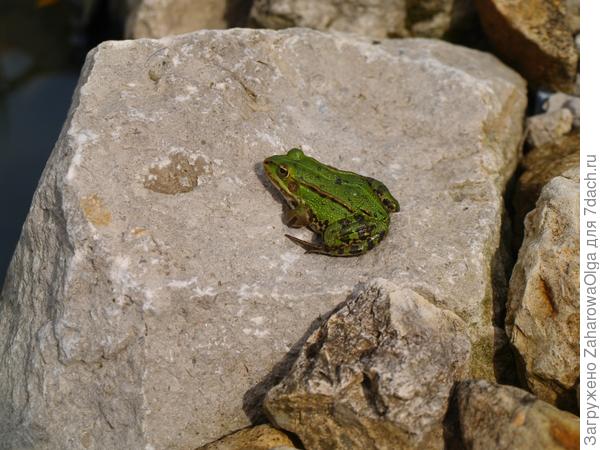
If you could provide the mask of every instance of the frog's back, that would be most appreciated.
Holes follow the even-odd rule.
[[[383,219],[388,218],[388,210],[372,187],[373,179],[348,171],[341,170],[321,163],[307,156],[305,160],[301,161],[297,169],[301,174],[303,181],[302,196],[310,206],[313,213],[319,222],[327,221],[331,222],[358,214],[362,214]],[[386,192],[391,196],[386,188]]]

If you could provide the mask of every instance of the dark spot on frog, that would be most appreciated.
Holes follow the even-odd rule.
[[[373,44],[371,45],[377,45],[381,44],[381,41],[377,40],[373,40],[371,43]]]
[[[390,199],[384,198],[382,201],[385,207],[389,209],[395,208],[394,207],[394,206]]]
[[[376,244],[376,240],[374,239],[369,239],[367,243],[367,246],[369,250],[373,249]]]
[[[165,194],[173,194],[189,192],[198,186],[198,177],[208,173],[207,164],[200,158],[191,158],[179,151],[168,156],[168,160],[164,162],[154,164],[149,167],[148,172],[144,179],[144,187],[152,191]]]
[[[340,185],[344,182],[343,181],[341,178],[337,177],[336,176],[335,183],[335,184]]]
[[[373,229],[373,227],[371,226],[366,226],[368,227],[363,227],[358,230],[358,234],[361,239],[366,237],[370,235]]]
[[[383,231],[382,230],[379,234],[379,239],[380,241],[384,239],[383,238],[385,237],[385,232]]]

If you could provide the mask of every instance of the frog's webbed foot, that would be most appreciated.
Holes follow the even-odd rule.
[[[320,254],[338,257],[344,257],[357,256],[365,253],[374,247],[375,243],[378,242],[378,238],[371,238],[370,240],[348,244],[343,244],[329,247],[329,246],[323,244],[321,245],[299,239],[293,236],[286,234],[285,236],[289,238],[291,241],[305,249],[305,252],[311,254]]]
[[[305,253],[310,254],[321,254],[330,256],[341,257],[357,256],[363,254],[372,247],[365,243],[363,244],[343,245],[336,247],[328,247],[324,245],[320,245],[310,242],[301,240],[293,236],[285,234],[293,242],[305,249]]]
[[[324,253],[325,248],[321,245],[316,244],[311,242],[305,241],[295,237],[288,234],[284,235],[291,240],[291,241],[305,249],[306,253]]]
[[[325,231],[323,235],[323,242],[318,244],[302,240],[287,234],[285,235],[293,242],[306,250],[306,253],[313,253],[341,257],[357,256],[365,253],[377,245],[386,235],[389,222],[385,220],[377,220],[359,215],[348,218],[342,219],[330,225]]]

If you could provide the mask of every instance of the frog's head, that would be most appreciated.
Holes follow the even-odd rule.
[[[293,148],[284,155],[276,155],[266,158],[263,163],[265,173],[274,185],[283,195],[290,206],[297,202],[298,198],[297,194],[299,187],[296,171],[298,167],[298,162],[302,160],[305,156],[301,149]]]

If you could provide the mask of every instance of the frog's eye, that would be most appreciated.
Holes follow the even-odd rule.
[[[278,175],[282,178],[286,178],[289,174],[288,168],[284,165],[280,165],[279,167],[278,165]]]

